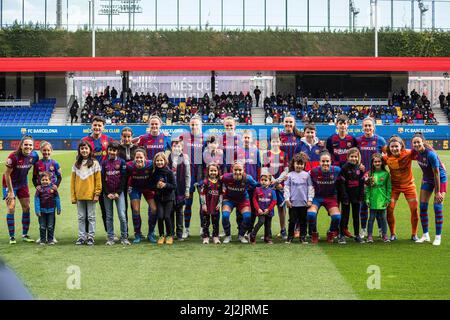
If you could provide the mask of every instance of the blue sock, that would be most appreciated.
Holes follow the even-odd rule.
[[[243,227],[239,230],[242,230],[240,235],[242,236],[246,233],[245,232],[249,230],[251,223],[251,212],[244,212],[242,213],[243,217],[243,222],[242,220]]]
[[[29,227],[30,223],[30,212],[23,212],[22,214],[22,218],[23,234],[24,236],[28,234]]]
[[[309,227],[312,232],[317,232],[317,213],[315,212],[307,212],[307,220]]]
[[[222,214],[222,225],[224,229],[225,234],[226,236],[230,236],[231,234],[230,218],[230,211],[223,211]]]
[[[339,231],[339,227],[341,219],[341,213],[334,215],[331,216],[330,231]]]
[[[426,202],[420,202],[420,218],[422,226],[423,232],[424,233],[428,233],[429,229],[428,228],[428,203]]]
[[[14,214],[7,214],[6,216],[7,224],[10,238],[15,236],[15,225]]]
[[[443,208],[443,204],[441,203],[437,204],[436,202],[434,205],[435,217],[436,231],[436,235],[441,235],[442,231],[443,219],[443,212],[442,214]]]

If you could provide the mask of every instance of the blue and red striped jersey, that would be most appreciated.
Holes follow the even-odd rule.
[[[82,137],[82,141],[88,142],[91,146],[93,150],[94,154],[94,156],[99,163],[100,165],[102,161],[107,159],[108,155],[107,154],[107,149],[109,142],[115,141],[112,138],[104,134],[103,134],[97,139],[95,139],[90,135],[83,138]]]
[[[216,208],[219,202],[222,191],[222,183],[219,178],[215,183],[209,179],[204,179],[200,187],[200,195],[204,196],[207,208],[206,214],[215,214],[219,212]]]
[[[41,184],[40,179],[40,173],[44,172],[48,172],[51,173],[51,183],[56,185],[59,187],[61,180],[60,167],[57,161],[53,159],[39,159],[35,164],[33,170],[33,181],[35,186],[39,185]]]
[[[333,165],[342,167],[347,161],[347,154],[348,150],[354,147],[358,147],[357,146],[356,138],[351,135],[346,135],[342,140],[338,134],[334,134],[328,138],[326,146],[331,155],[331,160]]]
[[[281,132],[280,134],[280,138],[281,142],[280,149],[284,152],[288,162],[291,160],[296,153],[296,149],[299,144],[300,144],[301,140],[301,138],[293,133],[289,133]]]
[[[364,135],[361,136],[356,139],[358,148],[361,154],[361,163],[364,165],[366,173],[371,171],[371,158],[373,154],[377,153],[381,154],[383,147],[387,144],[384,138],[375,134],[372,137],[368,138]]]
[[[245,168],[245,173],[252,176],[256,181],[259,181],[259,173],[261,166],[261,162],[259,149],[255,147],[252,147],[248,148],[244,148],[242,149],[244,154]]]
[[[141,168],[137,168],[135,161],[131,161],[127,163],[126,168],[129,186],[142,190],[150,189],[150,182],[152,175],[152,161],[148,160],[145,160],[145,165]]]
[[[147,153],[147,159],[153,161],[155,155],[160,152],[164,152],[166,150],[171,150],[170,142],[170,138],[163,133],[158,134],[160,135],[154,136],[149,133],[140,136],[137,141],[136,145],[145,149]]]
[[[224,199],[232,200],[233,201],[239,203],[249,199],[249,195],[248,190],[250,188],[254,188],[259,184],[249,175],[245,175],[247,177],[240,181],[235,180],[232,173],[227,173],[222,176],[222,181],[224,189]]]
[[[331,166],[329,172],[323,172],[322,167],[318,166],[320,167],[313,168],[310,172],[311,179],[315,190],[315,197],[332,197],[337,195],[338,186],[337,183],[341,171],[340,167],[336,166]]]
[[[29,171],[39,159],[37,152],[33,151],[27,156],[22,155],[16,156],[15,152],[10,153],[6,161],[6,166],[12,169],[11,176],[12,185],[14,189],[18,189],[24,187],[28,185],[28,181],[27,179]],[[5,175],[3,173],[3,187],[7,188]]]

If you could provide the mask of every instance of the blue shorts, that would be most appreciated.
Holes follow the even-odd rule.
[[[144,195],[144,198],[148,201],[152,200],[153,199],[155,194],[154,191],[148,189],[140,190],[142,189],[133,188],[132,186],[131,191],[129,194],[130,198],[131,201],[136,200],[140,200],[142,195]]]
[[[248,207],[250,212],[251,210],[251,208],[250,201],[247,199],[241,202],[237,203],[234,201],[227,199],[225,200],[224,198],[223,205],[223,206],[227,206],[230,207],[230,213],[236,206],[236,210],[240,213],[243,213],[243,208]]]
[[[421,190],[424,190],[430,192],[430,193],[434,191],[435,187],[435,184],[430,182],[422,181]],[[446,180],[445,182],[441,182],[440,187],[440,192],[442,193],[446,193],[447,191],[448,182]]]
[[[282,190],[275,190],[277,203],[277,206],[280,207],[284,206],[285,202],[284,194]]]
[[[30,195],[28,185],[18,188],[13,188],[14,195],[19,199],[28,198],[30,198]],[[8,192],[7,188],[5,187],[3,187],[3,200],[5,200],[7,196]]]
[[[335,208],[339,208],[338,204],[337,199],[336,197],[314,197],[313,201],[313,205],[317,206],[318,210],[319,210],[321,206],[324,206],[328,212],[331,208],[337,207]]]

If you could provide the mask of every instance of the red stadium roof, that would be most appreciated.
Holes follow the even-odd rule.
[[[133,71],[208,71],[212,70],[225,71],[351,71],[450,71],[450,57],[434,58],[411,57],[285,57],[257,56],[259,57],[95,57],[56,57],[34,58],[0,58],[0,72],[55,72],[78,71],[114,71],[118,70]]]

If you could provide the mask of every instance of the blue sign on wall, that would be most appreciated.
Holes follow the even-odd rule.
[[[90,126],[9,126],[7,127],[0,127],[0,142],[4,149],[9,149],[6,142],[14,140],[18,140],[24,135],[30,135],[36,140],[50,140],[55,142],[54,149],[60,149],[71,148],[68,146],[76,145],[76,141],[91,133]],[[436,125],[434,126],[416,125],[393,125],[389,126],[377,126],[376,133],[388,139],[393,133],[408,141],[415,132],[423,132],[426,138],[430,140],[446,140],[450,139],[450,125]],[[254,125],[246,126],[237,126],[237,133],[241,132],[245,130],[250,130],[260,140],[267,140],[270,136],[270,131],[274,128],[283,128],[279,125]],[[335,126],[327,125],[316,125],[319,139],[325,139],[337,131]],[[115,139],[119,139],[121,130],[124,126],[106,126],[104,133]],[[207,135],[213,134],[218,135],[222,134],[224,130],[223,126],[219,126],[203,125],[203,132]],[[163,126],[162,130],[170,135],[189,130],[189,126]],[[141,126],[132,126],[134,137],[147,133],[148,126],[139,125]],[[358,136],[363,134],[361,126],[349,126],[349,133],[353,135]]]

